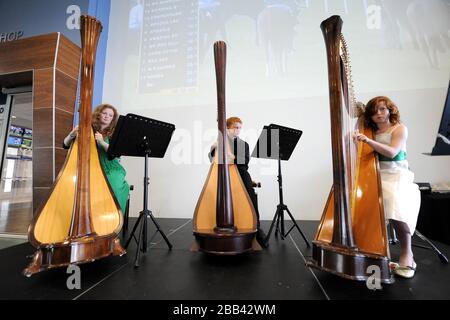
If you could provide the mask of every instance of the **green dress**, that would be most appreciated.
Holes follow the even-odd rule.
[[[100,162],[103,169],[108,179],[109,183],[116,198],[122,210],[122,214],[125,214],[128,197],[130,189],[129,185],[125,179],[126,173],[125,169],[122,166],[117,158],[109,160],[106,152],[103,147],[97,146],[99,153]],[[103,140],[109,144],[109,138],[107,137]]]

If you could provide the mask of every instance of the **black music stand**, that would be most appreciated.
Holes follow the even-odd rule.
[[[443,112],[435,145],[432,150],[431,155],[433,156],[446,155],[450,155],[450,141],[449,143],[450,137],[450,84],[449,82],[448,90]]]
[[[307,247],[311,247],[304,234],[295,220],[288,208],[284,203],[283,198],[282,176],[281,169],[281,160],[288,161],[303,132],[300,130],[289,128],[274,124],[270,124],[269,126],[264,126],[263,130],[253,151],[252,157],[259,158],[273,159],[278,161],[278,177],[279,203],[268,233],[264,241],[267,244],[273,229],[276,223],[275,236],[280,235],[283,241],[293,229],[297,228],[306,243]],[[293,223],[292,227],[285,233],[284,215],[284,211],[286,211],[290,217]]]
[[[148,208],[148,187],[149,183],[148,172],[148,158],[163,158],[175,128],[173,124],[167,123],[133,114],[128,114],[125,116],[120,116],[112,137],[108,150],[108,157],[112,158],[120,156],[144,157],[144,180],[143,209],[140,213],[129,238],[124,247],[128,248],[130,241],[134,238],[138,245],[136,253],[135,263],[135,267],[139,267],[139,259],[142,245],[142,252],[147,252],[147,219],[150,218],[156,227],[156,231],[152,238],[159,232],[171,250],[172,245],[161,228],[151,212]],[[138,240],[134,235],[139,225],[140,225]]]

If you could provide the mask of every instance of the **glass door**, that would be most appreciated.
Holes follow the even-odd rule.
[[[6,103],[3,107],[3,111],[0,115],[0,141],[1,161],[0,200],[0,233],[5,234],[26,234],[33,215],[32,212],[32,160],[33,134],[32,127],[33,121],[32,114],[32,92],[22,92],[7,95]]]

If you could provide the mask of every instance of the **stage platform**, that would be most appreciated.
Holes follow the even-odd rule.
[[[141,257],[139,269],[134,267],[135,245],[130,246],[128,254],[122,257],[109,257],[89,264],[81,265],[81,289],[68,290],[66,283],[69,276],[64,269],[51,270],[26,278],[21,273],[28,263],[27,257],[34,252],[34,248],[27,243],[0,250],[0,299],[137,299],[170,300],[291,300],[309,299],[313,300],[340,299],[450,299],[450,265],[443,265],[433,251],[417,247],[413,248],[418,267],[415,278],[409,280],[396,278],[396,283],[389,285],[382,285],[382,290],[370,291],[364,283],[348,280],[306,267],[305,262],[311,255],[299,233],[295,230],[284,240],[277,239],[272,235],[269,248],[265,250],[238,256],[218,257],[190,251],[193,240],[191,219],[157,219],[173,245],[173,249],[169,251],[166,244],[159,235],[150,243],[148,252]],[[318,222],[306,221],[297,221],[309,240],[313,238]],[[445,255],[450,256],[450,246],[435,242]],[[399,245],[391,246],[391,251],[394,258],[398,257]],[[263,221],[263,229],[267,231],[270,221]],[[414,243],[425,244],[419,239],[414,236]],[[154,229],[151,221],[149,235]],[[290,221],[286,221],[286,225],[290,225]],[[130,221],[131,228],[134,221]]]

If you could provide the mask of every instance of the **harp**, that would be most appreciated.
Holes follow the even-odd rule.
[[[226,45],[224,41],[218,41],[214,45],[218,106],[218,146],[205,183],[195,209],[193,224],[193,230],[197,245],[201,251],[221,255],[230,255],[237,254],[252,250],[256,231],[256,213],[239,173],[236,165],[230,162],[227,155],[230,151],[226,128],[225,91]]]
[[[373,139],[373,133],[371,129],[364,127],[364,121],[359,120],[355,115],[356,109],[347,46],[341,32],[343,22],[339,16],[332,16],[321,24],[327,52],[330,108],[333,169],[333,183],[313,244],[312,260],[308,261],[308,265],[345,278],[356,280],[365,280],[374,273],[374,267],[379,268],[380,282],[385,283],[394,282],[389,267],[390,258],[383,205],[378,159],[376,154],[367,144],[353,142],[352,132],[356,129]]]
[[[29,276],[48,269],[89,262],[111,255],[122,255],[126,252],[121,246],[117,236],[123,223],[123,219],[120,207],[111,189],[101,166],[91,123],[93,84],[96,49],[102,27],[101,23],[93,17],[82,15],[81,22],[82,61],[81,65],[80,114],[79,134],[69,151],[65,162],[47,198],[38,209],[37,213],[30,226],[28,232],[30,243],[37,248],[32,260],[28,267],[24,271],[24,275]]]

